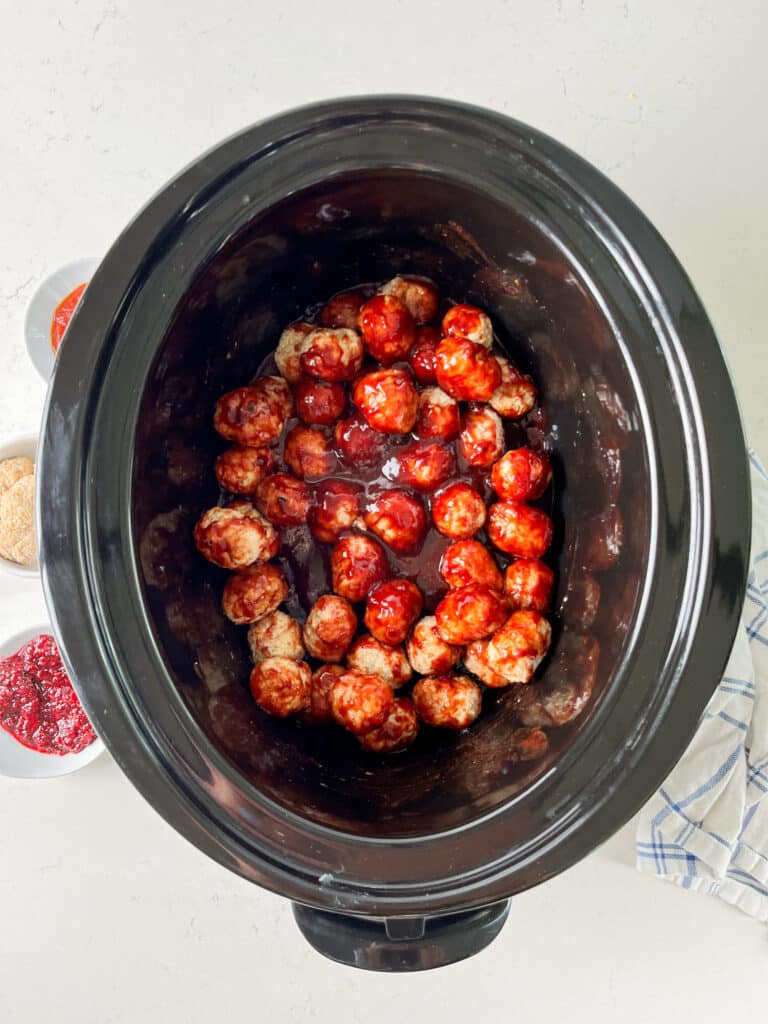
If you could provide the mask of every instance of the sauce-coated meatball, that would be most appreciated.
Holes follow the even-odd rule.
[[[215,564],[230,570],[242,569],[255,563],[267,561],[274,556],[279,548],[279,538],[272,525],[249,502],[239,501],[225,507],[214,507],[205,512],[198,521],[194,530],[195,544],[202,555]]]
[[[303,376],[294,384],[295,415],[305,423],[311,425],[332,426],[336,424],[346,408],[347,396],[343,385],[336,382],[327,382]]]
[[[456,730],[461,730],[469,726],[480,714],[482,703],[481,689],[472,680],[465,676],[458,676],[436,676],[422,678],[415,684],[412,695],[415,707],[419,718],[428,725]]]
[[[537,453],[527,448],[508,450],[494,465],[491,472],[491,483],[501,499],[513,501],[528,501],[540,498],[550,483],[552,476],[551,465],[546,455]]]
[[[374,465],[381,460],[385,444],[387,439],[385,434],[373,429],[360,413],[339,421],[334,430],[335,445],[345,464],[351,467]]]
[[[279,437],[285,423],[293,409],[293,401],[289,387],[285,380],[279,377],[262,377],[243,387],[237,388],[221,397],[216,404],[214,416],[214,429],[227,440],[246,445],[259,446],[271,443]]]
[[[394,702],[393,690],[390,685],[377,676],[349,671],[339,677],[330,691],[330,703],[334,721],[356,735],[362,735],[382,725]]]
[[[382,643],[394,646],[404,642],[411,626],[421,613],[423,605],[423,599],[419,588],[412,581],[401,579],[392,579],[379,584],[371,590],[367,598],[364,624],[373,636]]]
[[[237,624],[247,624],[257,622],[278,608],[288,595],[288,586],[282,572],[275,566],[268,564],[250,567],[230,577],[225,585],[222,596],[222,607],[224,612],[231,621]]]
[[[299,478],[318,478],[330,474],[336,466],[337,457],[328,438],[322,428],[297,425],[286,434],[283,456],[284,460],[289,469]]]
[[[302,345],[300,359],[301,371],[310,376],[331,382],[350,381],[360,372],[364,354],[363,342],[357,332],[348,328],[338,328],[334,329],[322,327],[314,330],[307,335]]]
[[[357,619],[348,599],[335,595],[322,595],[311,609],[303,630],[303,640],[308,653],[314,657],[327,662],[338,662],[342,660],[351,643],[357,629]]]
[[[275,470],[275,457],[268,447],[252,447],[241,445],[234,445],[221,453],[217,458],[214,465],[215,475],[221,487],[235,494],[246,495],[252,494],[261,480]]]
[[[503,688],[511,685],[509,680],[495,672],[490,666],[487,660],[487,654],[488,640],[478,640],[468,644],[464,651],[463,660],[465,668],[487,686],[491,688]]]
[[[471,584],[452,590],[439,602],[435,611],[436,624],[439,634],[448,644],[463,645],[490,635],[504,623],[508,612],[506,601],[500,592],[479,584]]]
[[[322,483],[317,487],[314,506],[309,515],[310,530],[315,539],[325,543],[335,543],[343,533],[358,524],[360,513],[361,491],[360,486],[341,480],[330,480]]]
[[[502,417],[516,419],[525,415],[532,409],[536,401],[536,389],[531,379],[504,357],[496,356],[501,370],[501,382],[488,401],[492,408]]]
[[[252,660],[257,663],[271,657],[282,657],[297,661],[302,659],[305,654],[299,623],[285,612],[275,610],[249,626],[247,638]]]
[[[431,511],[433,521],[438,531],[444,535],[456,540],[470,538],[482,528],[486,519],[486,505],[480,493],[468,484],[461,482],[449,484],[438,492],[433,499]]]
[[[455,337],[443,339],[436,350],[435,361],[437,382],[444,391],[459,401],[488,401],[501,382],[501,370],[495,357],[482,345],[466,339]]]
[[[418,719],[413,702],[408,698],[403,697],[395,699],[382,725],[364,734],[359,737],[360,744],[363,749],[374,753],[388,753],[404,749],[414,741],[418,733],[419,727]]]
[[[395,552],[406,553],[415,551],[423,540],[427,527],[427,519],[423,505],[417,498],[401,490],[393,489],[378,493],[368,503],[364,517],[366,526],[379,537]]]
[[[412,670],[402,647],[385,645],[371,636],[364,635],[355,640],[347,653],[346,662],[350,669],[363,674],[377,675],[394,688],[401,686],[412,678]]]
[[[307,664],[282,657],[271,657],[257,664],[251,672],[250,681],[251,694],[258,705],[265,711],[277,717],[286,717],[305,708],[309,704],[311,672]]]
[[[531,559],[518,559],[509,565],[505,571],[504,588],[511,610],[531,610],[543,613],[548,610],[554,581],[554,571],[542,561]]]
[[[489,350],[493,344],[493,330],[490,318],[481,310],[474,306],[466,304],[459,304],[450,308],[445,315],[442,322],[442,331],[444,336],[463,338],[481,345]]]
[[[366,302],[360,309],[359,321],[361,334],[371,356],[384,366],[405,358],[414,343],[415,335],[415,327],[413,318],[404,304],[393,295],[378,294]]]
[[[501,591],[503,584],[501,572],[489,551],[481,542],[471,539],[457,541],[450,545],[443,554],[440,564],[440,573],[450,588],[455,589],[475,583]]]
[[[504,438],[503,427],[500,417],[488,406],[478,406],[467,409],[462,418],[462,427],[459,437],[459,443],[462,454],[468,463],[479,468],[486,468],[492,465],[504,452]]]
[[[362,296],[353,292],[340,292],[331,298],[323,307],[320,314],[320,321],[323,327],[357,329],[359,312],[364,300]]]
[[[419,437],[424,439],[439,438],[445,441],[450,441],[457,437],[461,427],[459,406],[457,402],[438,387],[434,386],[424,389],[419,397],[416,431]]]
[[[331,556],[331,568],[333,591],[354,603],[363,601],[374,585],[389,578],[391,574],[386,555],[382,546],[375,540],[362,534],[344,537],[334,546]]]
[[[397,480],[399,483],[424,491],[433,490],[452,476],[456,469],[453,448],[438,441],[417,441],[399,450],[398,454],[386,463],[383,468],[384,475]]]
[[[440,331],[433,327],[425,326],[417,328],[414,345],[408,356],[408,362],[415,377],[423,386],[437,383],[436,364],[436,350],[441,341]]]
[[[391,368],[376,371],[366,374],[357,381],[353,390],[353,399],[368,423],[372,428],[386,434],[401,434],[410,432],[415,424],[418,405],[418,396],[411,377],[406,370]]]
[[[491,638],[486,649],[486,660],[491,669],[512,683],[528,683],[548,650],[551,639],[551,626],[545,617],[535,611],[515,611],[505,623]]]
[[[406,641],[406,651],[408,659],[414,671],[422,675],[443,675],[454,666],[461,656],[461,647],[446,643],[438,634],[435,616],[425,616],[416,622]]]
[[[300,357],[302,346],[307,335],[315,329],[313,324],[299,321],[288,326],[281,334],[274,356],[276,365],[280,374],[288,381],[292,383],[297,382],[301,374]]]
[[[321,665],[312,675],[310,687],[310,696],[309,705],[300,713],[300,717],[305,721],[311,724],[327,724],[333,720],[330,703],[330,690],[341,675],[346,672],[346,668],[338,664]]]
[[[494,546],[517,558],[540,559],[548,548],[552,539],[552,523],[550,517],[541,510],[521,503],[501,501],[490,506],[488,513],[487,534]]]
[[[272,523],[279,526],[287,526],[298,525],[306,522],[312,502],[311,492],[307,484],[288,473],[277,473],[263,479],[256,489],[255,501],[260,512]]]
[[[429,281],[398,276],[389,281],[379,289],[380,294],[395,296],[403,303],[417,324],[424,324],[432,320],[436,317],[438,309],[438,295],[436,287]]]

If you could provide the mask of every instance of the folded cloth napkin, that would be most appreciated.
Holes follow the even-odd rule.
[[[639,814],[636,841],[637,867],[683,887],[718,896],[761,921],[768,921],[768,472],[750,450],[753,515],[752,547],[746,597],[740,625],[725,673],[700,722],[696,735],[665,783]]]

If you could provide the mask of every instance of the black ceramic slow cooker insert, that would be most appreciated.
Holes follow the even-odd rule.
[[[626,821],[656,788],[684,749],[728,656],[743,597],[749,540],[749,482],[739,412],[720,350],[701,304],[677,261],[647,220],[615,186],[572,152],[520,123],[477,108],[425,98],[372,97],[325,103],[290,112],[250,128],[200,158],[159,193],[116,241],[91,282],[56,361],[39,456],[39,515],[44,585],[55,631],[88,713],[123,770],[160,813],[191,842],[230,869],[293,900],[301,930],[319,950],[344,962],[377,969],[419,969],[465,957],[488,943],[502,926],[510,896],[572,865]],[[247,694],[248,665],[242,638],[220,612],[221,572],[198,557],[190,541],[194,520],[218,498],[211,464],[221,445],[210,422],[218,395],[246,380],[274,347],[283,326],[338,289],[404,272],[427,274],[450,298],[477,303],[489,312],[511,357],[537,380],[555,470],[556,634],[541,683],[571,697],[592,693],[584,713],[552,734],[552,751],[541,763],[511,765],[506,742],[513,714],[503,695],[466,734],[426,737],[395,758],[365,757],[336,730],[311,730],[261,714]]]

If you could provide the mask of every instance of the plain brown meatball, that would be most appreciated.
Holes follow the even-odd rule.
[[[289,589],[282,571],[270,564],[248,568],[230,577],[225,586],[222,596],[222,608],[229,619],[237,624],[247,624],[256,622],[277,609],[287,596]]]
[[[306,649],[314,657],[327,662],[338,662],[342,660],[357,630],[357,619],[348,599],[335,595],[323,595],[314,604],[307,618],[303,632],[303,638]]]
[[[372,635],[382,643],[395,646],[404,642],[411,626],[421,613],[423,606],[423,598],[416,584],[408,580],[394,579],[380,583],[371,590],[367,597],[364,623]]]
[[[349,668],[363,674],[377,675],[395,689],[411,679],[413,673],[402,647],[382,644],[373,637],[364,635],[355,640],[347,653],[346,661]]]
[[[440,636],[437,630],[435,617],[431,615],[422,618],[416,622],[406,642],[406,651],[408,659],[414,671],[422,675],[443,675],[453,667],[461,656],[461,647],[446,643]]]
[[[202,555],[215,564],[230,570],[242,569],[255,563],[267,561],[274,556],[279,548],[279,538],[272,525],[249,502],[239,501],[225,507],[214,507],[205,512],[198,521],[194,529],[195,544]]]
[[[262,377],[255,380],[249,385],[235,389],[221,397],[216,404],[214,416],[214,428],[226,440],[249,446],[260,446],[272,443],[279,437],[286,421],[293,411],[293,401],[288,384],[282,377]]]
[[[426,677],[419,680],[414,687],[412,695],[417,714],[422,721],[429,725],[457,730],[461,730],[469,726],[480,714],[482,703],[481,691],[477,685],[465,675],[451,676]]]
[[[251,624],[248,630],[247,638],[252,659],[255,664],[270,657],[283,657],[298,661],[304,658],[305,652],[301,635],[301,628],[296,620],[287,613],[277,610],[267,614],[258,621]]]
[[[511,614],[503,626],[491,637],[486,650],[486,660],[491,669],[512,683],[528,683],[547,652],[551,639],[551,626],[545,617],[535,611],[518,611]]]
[[[220,454],[215,461],[214,469],[217,480],[222,488],[235,494],[246,495],[252,494],[261,480],[275,470],[275,457],[268,447],[250,447],[242,445],[234,445]]]
[[[403,697],[395,699],[382,725],[360,736],[359,741],[362,749],[375,753],[388,753],[404,749],[412,744],[418,734],[419,726],[418,719],[413,702],[408,698]]]
[[[472,584],[452,590],[440,601],[435,610],[436,623],[439,634],[448,644],[463,645],[490,635],[504,623],[507,613],[507,603],[500,592],[479,584]]]
[[[330,382],[348,381],[354,379],[361,369],[364,353],[363,343],[357,332],[348,328],[338,328],[334,329],[321,327],[314,330],[306,336],[302,345],[300,359],[300,368],[307,375]]]
[[[354,603],[364,600],[374,585],[389,578],[391,573],[384,549],[375,539],[361,535],[351,535],[340,539],[333,549],[331,557],[332,584],[334,592]]]
[[[309,705],[311,673],[309,665],[282,657],[269,657],[255,666],[250,675],[250,690],[255,701],[266,712],[277,717],[285,717],[300,711]]]
[[[299,321],[288,326],[281,334],[274,356],[279,373],[289,382],[294,383],[301,377],[300,358],[302,346],[307,335],[315,329],[313,324]]]
[[[283,456],[285,463],[295,476],[301,478],[318,478],[329,475],[336,467],[337,457],[328,438],[322,428],[297,425],[286,434]]]
[[[310,489],[305,482],[288,473],[276,473],[262,480],[256,490],[255,501],[260,512],[272,523],[279,526],[295,526],[306,522],[311,507],[312,497]]]
[[[349,671],[339,677],[330,692],[330,704],[334,720],[354,734],[362,735],[382,725],[394,703],[392,687],[377,676]]]
[[[321,666],[312,674],[309,705],[300,713],[300,717],[305,721],[311,724],[326,724],[333,721],[330,703],[330,690],[341,675],[347,671],[345,667],[338,664],[328,664]]]

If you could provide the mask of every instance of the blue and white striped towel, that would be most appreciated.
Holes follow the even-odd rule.
[[[768,921],[768,473],[754,453],[750,452],[753,511],[752,550],[747,592],[740,626],[724,675],[705,712],[695,737],[662,787],[640,813],[636,839],[637,869],[656,875],[688,889],[716,895],[762,921]]]

